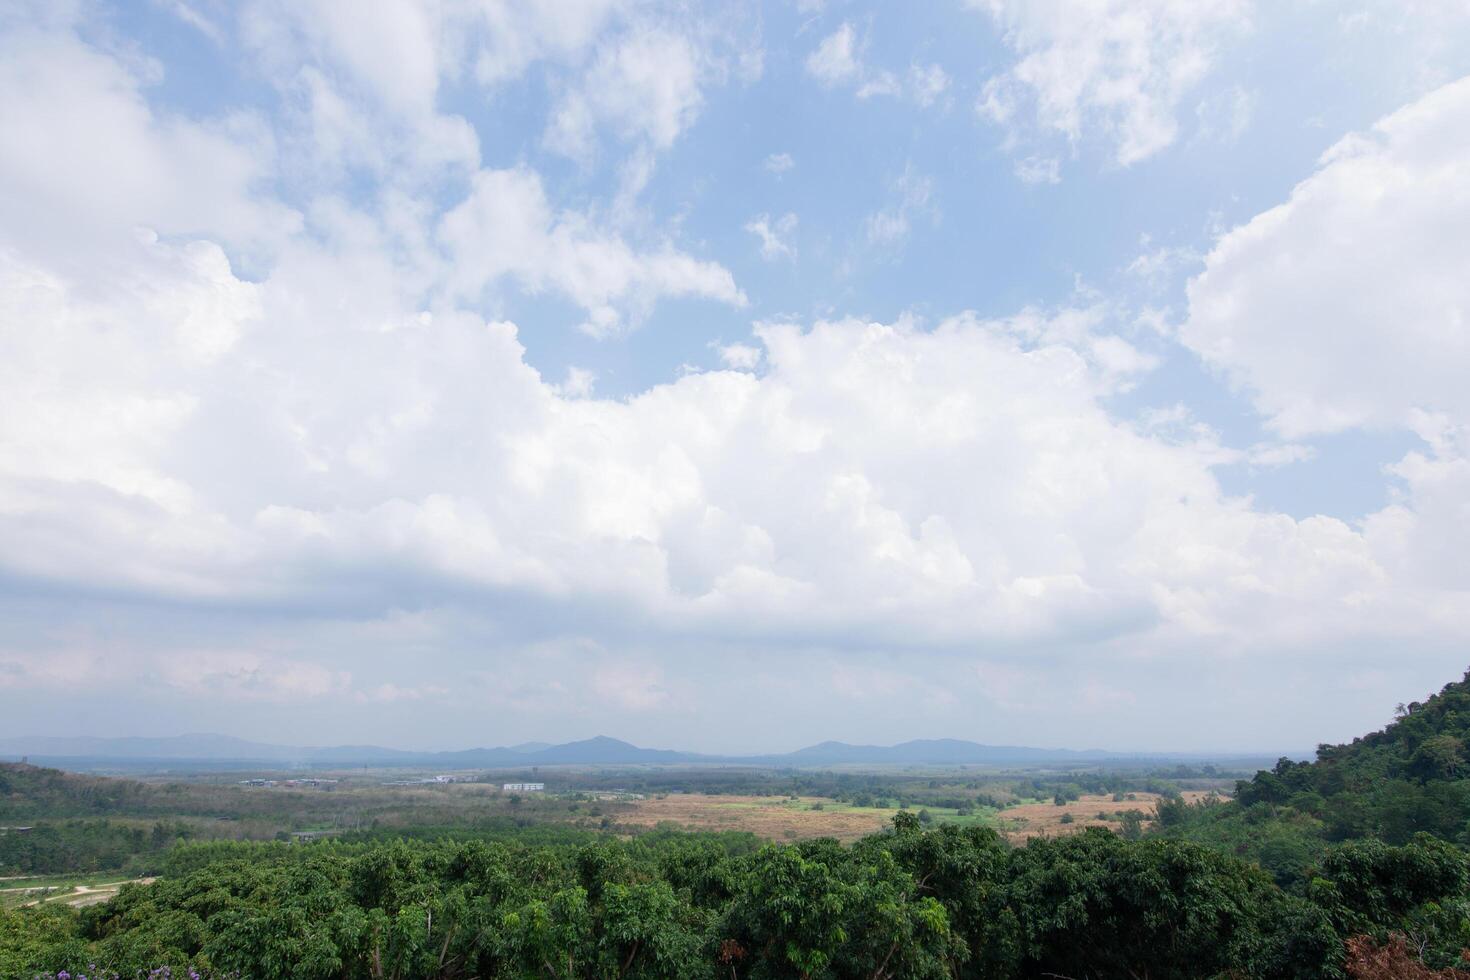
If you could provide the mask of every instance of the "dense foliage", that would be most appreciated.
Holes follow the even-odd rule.
[[[146,826],[105,820],[75,820],[41,823],[24,832],[0,832],[0,875],[46,874],[115,871],[141,875],[157,871],[165,852],[178,842],[196,836],[188,824],[159,821]]]
[[[129,886],[111,903],[83,910],[0,913],[0,977],[23,977],[98,964],[126,975],[159,967],[255,978],[580,977],[838,978],[1203,977],[1342,977],[1345,938],[1365,934],[1387,942],[1395,932],[1415,935],[1431,965],[1452,963],[1466,943],[1470,865],[1458,848],[1425,838],[1400,847],[1372,840],[1334,847],[1308,885],[1294,895],[1245,862],[1185,842],[1156,838],[1133,843],[1101,829],[1012,849],[986,828],[922,830],[913,814],[900,813],[893,830],[845,847],[829,839],[755,849],[744,835],[653,834],[636,840],[544,845],[457,840],[184,845],[170,853],[167,877],[148,887]]]
[[[1315,762],[1280,760],[1274,768],[1237,783],[1233,800],[1208,800],[1190,807],[1176,800],[1160,804],[1157,813],[1160,834],[1204,844],[1258,863],[1286,887],[1298,887],[1332,843],[1368,838],[1402,844],[1422,833],[1466,846],[1470,841],[1470,678],[1469,674],[1423,702],[1400,706],[1397,719],[1386,728],[1342,745],[1320,745]]]
[[[54,769],[14,763],[0,763],[0,823],[16,822],[39,816],[86,816],[115,814],[148,815],[183,812],[180,805],[181,793],[178,788],[150,786],[134,780],[102,778],[69,773]]]
[[[1400,843],[1421,832],[1464,843],[1470,842],[1470,711],[1470,676],[1451,684],[1425,702],[1400,706],[1397,719],[1386,728],[1343,745],[1319,746],[1316,762],[1298,764],[1284,759],[1272,770],[1239,785],[1236,797],[1243,808],[1258,804],[1290,808],[1321,820],[1328,840],[1347,840],[1369,835]]]

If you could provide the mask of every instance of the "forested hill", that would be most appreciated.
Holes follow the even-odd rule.
[[[0,823],[37,817],[105,815],[124,812],[135,813],[163,807],[159,795],[171,796],[166,790],[130,780],[79,775],[20,763],[0,763]]]
[[[1158,805],[1156,833],[1209,846],[1260,864],[1285,887],[1303,886],[1332,843],[1370,838],[1401,845],[1424,833],[1461,846],[1470,843],[1470,675],[1423,701],[1399,707],[1397,719],[1383,729],[1345,744],[1319,746],[1316,761],[1301,763],[1282,758],[1273,769],[1237,783],[1235,798],[1188,805],[1177,799]]]
[[[1467,843],[1467,817],[1470,811],[1470,675],[1447,686],[1424,702],[1399,706],[1397,719],[1385,728],[1341,745],[1320,745],[1315,762],[1296,763],[1283,759],[1275,767],[1239,784],[1236,798],[1242,808],[1260,804],[1290,808],[1323,820],[1325,836],[1334,841],[1374,835],[1398,843],[1419,832]]]

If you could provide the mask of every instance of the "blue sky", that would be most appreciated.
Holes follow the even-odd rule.
[[[608,735],[711,751],[781,749],[829,737],[878,742],[925,736],[1111,748],[1293,749],[1357,734],[1465,669],[1470,490],[1470,293],[1470,11],[1458,0],[958,0],[925,4],[508,2],[30,2],[0,3],[0,704],[5,734],[222,732],[283,740],[441,747]]]

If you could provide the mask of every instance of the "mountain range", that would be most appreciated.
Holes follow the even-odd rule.
[[[272,745],[216,734],[194,734],[169,737],[0,737],[0,761],[28,757],[31,761],[73,768],[109,763],[130,768],[184,763],[211,768],[256,765],[326,768],[335,766],[422,767],[457,769],[551,766],[688,765],[747,765],[806,768],[840,765],[996,765],[1081,764],[1108,761],[1134,764],[1209,760],[1224,761],[1266,758],[1243,754],[1167,753],[1132,753],[987,745],[956,739],[914,740],[890,746],[860,745],[828,741],[787,753],[743,756],[714,755],[641,747],[605,736],[559,744],[528,742],[502,747],[430,752],[411,751],[366,745],[315,747]]]

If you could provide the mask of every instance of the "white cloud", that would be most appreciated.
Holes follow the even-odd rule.
[[[795,161],[789,153],[782,152],[770,154],[765,160],[763,164],[764,169],[770,173],[779,176],[793,169],[795,165]]]
[[[1055,0],[970,0],[971,5],[990,13],[1019,59],[1011,68],[987,81],[978,104],[981,114],[999,124],[1014,128],[1024,122],[1063,135],[1074,144],[1094,130],[1111,144],[1117,163],[1127,166],[1153,155],[1176,140],[1178,125],[1175,117],[1180,103],[1208,73],[1222,43],[1248,26],[1252,0],[1092,0],[1081,4]]]
[[[1237,85],[1206,98],[1196,106],[1197,126],[1197,138],[1224,143],[1231,143],[1241,138],[1247,130],[1254,115],[1257,101],[1254,95]]]
[[[1022,182],[1029,184],[1056,184],[1060,182],[1060,161],[1054,157],[1032,156],[1016,162],[1013,171]]]
[[[0,34],[0,159],[0,571],[1,687],[94,693],[94,706],[172,703],[208,720],[221,704],[391,705],[371,717],[456,704],[455,719],[577,717],[590,725],[698,704],[701,716],[777,731],[835,686],[838,699],[911,698],[901,724],[970,725],[976,699],[1028,705],[1038,689],[1073,699],[1078,717],[1100,718],[1136,690],[1141,709],[1198,711],[1141,693],[1172,669],[1196,687],[1216,663],[1276,678],[1392,643],[1431,655],[1470,639],[1464,503],[1470,495],[1465,356],[1466,83],[1439,92],[1336,148],[1283,205],[1222,237],[1192,287],[1184,340],[1248,391],[1282,437],[1239,449],[1183,411],[1123,419],[1120,396],[1157,368],[1171,331],[1152,332],[1103,303],[995,317],[761,323],[747,340],[714,345],[722,367],[639,388],[616,357],[543,375],[531,365],[557,344],[502,319],[512,290],[566,300],[594,334],[626,330],[666,297],[705,297],[738,309],[746,297],[676,217],[663,226],[597,190],[637,198],[659,150],[682,139],[722,67],[698,30],[593,3],[390,6],[382,24],[337,23],[340,11],[251,4],[244,25],[282,113],[183,118],[146,101],[160,67],[79,41],[66,24]],[[1106,128],[1122,157],[1155,148],[1223,28],[1212,2],[1192,27],[1153,3],[1101,45],[1035,35],[1019,12],[1010,36],[1023,61],[1077,56],[1076,133]],[[1392,504],[1358,521],[1294,519],[1221,491],[1217,467],[1290,465],[1313,451],[1293,438],[1352,427],[1410,427],[1425,443],[1392,467]],[[444,105],[476,84],[491,101],[538,60],[571,147],[591,154],[608,135],[632,148],[609,174],[574,174],[570,205],[530,165],[484,169],[473,132]],[[910,168],[860,230],[875,246],[896,247],[936,210],[931,182]],[[840,84],[944,102],[942,73],[868,71],[854,33]],[[1049,75],[1019,66],[989,91],[995,112],[1013,122],[1051,111]],[[1163,276],[1190,257],[1145,245],[1134,273]],[[767,216],[753,233],[779,257],[795,229]],[[1045,151],[1018,165],[1052,181],[1056,156]],[[402,32],[402,87],[389,58]],[[834,725],[830,703],[803,724]]]
[[[763,353],[759,347],[746,344],[736,343],[717,346],[717,350],[722,361],[730,368],[737,370],[753,370],[758,367],[762,359]]]
[[[314,663],[229,651],[195,651],[186,656],[174,656],[156,664],[162,683],[196,697],[209,696],[227,700],[288,702],[317,699],[349,693],[352,674]]]
[[[733,73],[747,82],[760,76],[762,52],[725,27],[732,18],[681,16],[673,8],[657,11],[621,0],[558,0],[532,4],[498,1],[425,4],[396,0],[379,5],[370,18],[340,4],[252,0],[241,12],[242,35],[298,117],[288,147],[310,157],[299,167],[337,178],[363,167],[390,181],[427,181],[474,169],[480,162],[477,134],[465,119],[447,110],[442,92],[473,82],[487,100],[503,97],[505,86],[541,66],[558,95],[545,128],[544,144],[557,152],[590,162],[603,135],[633,146],[635,152],[666,150],[700,113],[704,87]]]
[[[896,96],[902,93],[903,89],[899,80],[893,73],[886,70],[880,70],[867,73],[857,88],[855,94],[858,99],[865,99],[876,96]]]
[[[1370,539],[1338,521],[1265,515],[1220,494],[1207,452],[1119,424],[1103,405],[1153,361],[1109,329],[1101,311],[1027,312],[1002,322],[961,315],[931,329],[850,321],[758,327],[756,345],[731,345],[720,353],[731,366],[764,371],[695,373],[620,402],[548,384],[525,364],[514,327],[447,310],[395,321],[333,320],[319,297],[335,294],[336,275],[277,273],[248,287],[161,244],[136,244],[130,277],[89,307],[71,282],[11,263],[0,283],[0,324],[6,324],[0,394],[0,563],[9,575],[141,592],[174,602],[217,596],[264,606],[326,602],[374,611],[408,590],[453,605],[457,596],[532,595],[549,610],[577,608],[638,620],[643,631],[795,645],[856,637],[906,648],[1023,640],[1082,650],[1118,643],[1272,644],[1390,625],[1433,599],[1398,591]],[[191,683],[272,696],[337,689],[336,673],[240,663],[211,668]],[[193,323],[222,317],[216,298],[245,290],[248,313],[201,347]],[[82,390],[93,398],[46,456],[34,451],[45,427]],[[625,699],[653,698],[663,686],[640,675],[624,684]],[[531,630],[555,637],[568,614],[552,612]],[[1433,612],[1452,629],[1464,618],[1447,606]]]
[[[301,244],[259,283],[235,281],[211,247],[137,241],[115,255],[110,274],[85,285],[7,256],[0,287],[0,566],[8,578],[99,595],[143,595],[158,610],[224,600],[268,617],[312,609],[327,620],[299,645],[395,655],[346,624],[390,615],[407,601],[448,619],[441,637],[397,633],[408,650],[441,649],[508,626],[525,640],[495,640],[496,695],[517,720],[582,709],[617,718],[709,701],[688,679],[719,667],[645,656],[618,640],[632,623],[641,637],[752,650],[846,650],[854,644],[902,652],[918,693],[948,676],[921,652],[1043,647],[1055,663],[1122,664],[1123,653],[1155,659],[1301,655],[1368,636],[1470,636],[1454,551],[1425,530],[1460,507],[1470,473],[1444,455],[1402,462],[1414,494],[1357,528],[1325,517],[1298,521],[1223,495],[1210,470],[1226,461],[1217,444],[1119,422],[1106,405],[1154,362],[1111,329],[1105,310],[1027,311],[1002,321],[959,315],[932,327],[855,321],[760,325],[753,341],[721,348],[728,371],[694,373],[622,400],[596,398],[575,379],[553,386],[526,365],[515,328],[440,305],[414,313],[412,266],[354,273],[351,256]],[[167,688],[228,701],[391,703],[491,696],[457,693],[456,673],[486,654],[435,655],[435,673],[415,679],[338,654],[303,653],[179,640],[158,656],[141,634],[112,658],[119,670],[161,670],[191,650],[215,649],[214,657],[167,675]],[[893,682],[885,667],[844,651],[844,692],[864,698]],[[13,691],[52,684],[33,652],[0,655],[0,681]],[[590,630],[607,648],[581,659],[527,660],[524,644],[572,642]],[[761,703],[785,704],[775,668],[731,683]],[[831,663],[786,657],[782,668],[806,685],[832,683]],[[405,281],[341,307],[341,282]],[[96,644],[49,641],[69,653],[79,671]],[[1077,676],[1079,698],[1092,680],[1116,688],[1114,676]],[[81,599],[67,622],[95,616]],[[1263,446],[1255,463],[1285,461]]]
[[[211,41],[217,44],[224,42],[223,34],[216,23],[207,17],[201,14],[192,6],[184,0],[155,0],[156,4],[164,8],[180,20],[197,30]]]
[[[795,260],[796,254],[796,246],[791,240],[796,230],[798,222],[796,214],[788,213],[773,221],[768,214],[761,214],[752,219],[744,225],[744,229],[757,237],[760,242],[760,250],[762,257],[768,261],[783,258]]]
[[[1470,78],[1434,91],[1328,150],[1315,173],[1294,188],[1288,200],[1221,236],[1189,288],[1189,312],[1179,338],[1246,391],[1274,429],[1289,438],[1359,429],[1408,429],[1425,443],[1389,469],[1402,486],[1392,505],[1365,519],[1363,533],[1388,575],[1436,589],[1470,590],[1470,571],[1462,560],[1470,545],[1462,502],[1470,492],[1470,334],[1465,315],[1470,308],[1470,240],[1470,178],[1463,164],[1470,149]]]
[[[439,111],[440,82],[459,74],[460,53],[447,46],[448,9],[395,0],[380,4],[369,18],[351,8],[331,3],[293,3],[282,0],[251,0],[239,13],[241,35],[267,80],[279,89],[287,106],[296,110],[287,135],[286,150],[302,157],[293,167],[320,172],[324,180],[337,180],[358,168],[403,180],[430,179],[446,172],[470,170],[479,163],[479,144],[473,129],[459,116]]]
[[[893,184],[893,201],[889,206],[869,215],[865,224],[866,237],[870,244],[885,247],[899,246],[908,236],[912,222],[917,216],[928,215],[937,220],[937,211],[931,203],[933,181],[909,168]]]
[[[1193,248],[1188,246],[1154,245],[1150,236],[1144,235],[1139,245],[1143,250],[1129,264],[1126,269],[1128,273],[1154,285],[1158,285],[1168,280],[1184,267],[1198,265],[1204,257]]]
[[[820,42],[817,48],[810,53],[805,62],[807,71],[823,86],[830,87],[856,82],[864,72],[859,60],[858,40],[856,32],[851,22],[844,22],[839,28]]]
[[[1251,465],[1260,468],[1274,468],[1312,459],[1318,454],[1313,447],[1297,443],[1283,443],[1275,442],[1252,445],[1246,455]]]
[[[806,71],[824,88],[852,87],[857,98],[865,99],[877,96],[907,96],[920,107],[926,108],[936,103],[950,85],[949,76],[939,64],[912,64],[905,78],[885,69],[872,69],[865,64],[863,58],[867,43],[865,38],[860,38],[851,22],[843,22],[837,30],[822,40],[808,56],[805,63]]]
[[[111,58],[83,43],[69,30],[42,30],[19,25],[0,34],[0,143],[0,242],[19,243],[53,259],[84,265],[142,223],[165,234],[193,234],[203,230],[231,245],[268,248],[295,227],[298,219],[289,209],[257,196],[256,189],[274,174],[274,148],[267,128],[257,119],[243,113],[213,122],[195,122],[155,111],[142,96],[150,66]]]
[[[574,157],[586,157],[591,151],[598,126],[610,127],[624,141],[645,141],[658,150],[667,149],[695,118],[701,105],[702,54],[686,36],[661,29],[638,29],[602,48],[597,58],[577,87],[567,94],[553,112],[545,140],[551,148]]]
[[[1407,100],[1454,80],[1467,70],[1466,46],[1470,41],[1470,14],[1463,0],[1361,0],[1343,9],[1326,8],[1336,14],[1334,26],[1345,49],[1344,64],[1371,63],[1378,77],[1377,84]]]
[[[637,712],[658,711],[665,712],[679,707],[663,679],[662,671],[655,667],[640,667],[634,664],[610,664],[597,669],[593,676],[592,686],[595,696],[612,703],[625,710]],[[686,711],[689,704],[687,700],[683,702]]]
[[[532,293],[551,286],[563,292],[586,311],[585,331],[599,336],[617,333],[639,318],[657,299],[667,296],[703,296],[738,306],[746,302],[729,272],[716,263],[697,260],[666,245],[640,253],[615,234],[595,226],[587,216],[572,212],[554,214],[539,177],[528,169],[482,171],[475,176],[469,196],[444,216],[437,233],[450,257],[450,284],[459,295],[473,299],[500,277],[511,276]]]
[[[556,392],[564,397],[573,398],[583,398],[590,397],[593,393],[596,377],[595,371],[573,365],[568,368],[566,380],[556,387]]]
[[[625,14],[630,5],[624,0],[545,0],[535,3],[521,3],[492,0],[486,3],[448,9],[481,20],[480,46],[472,57],[474,75],[481,83],[492,86],[519,76],[532,63],[542,59],[570,61],[591,45],[610,23]],[[461,32],[445,31],[445,36],[452,37]]]
[[[948,75],[940,65],[936,64],[923,65],[913,64],[909,72],[909,85],[916,103],[923,107],[927,107],[935,103],[949,88],[951,81]]]
[[[448,688],[436,685],[424,685],[416,687],[405,687],[390,683],[383,683],[367,689],[356,691],[353,698],[360,703],[381,704],[390,704],[402,702],[416,702],[428,699],[441,701],[446,699],[451,692]]]
[[[1463,230],[1470,225],[1470,177],[1462,163],[1470,153],[1470,78],[1438,90],[1378,122],[1369,132],[1346,137],[1323,156],[1320,169],[1293,190],[1288,200],[1224,235],[1205,260],[1205,269],[1189,286],[1189,313],[1180,339],[1246,389],[1277,430],[1290,437],[1362,427],[1421,427],[1441,412],[1459,423],[1470,423],[1470,327],[1466,319],[1470,304],[1470,247]]]

